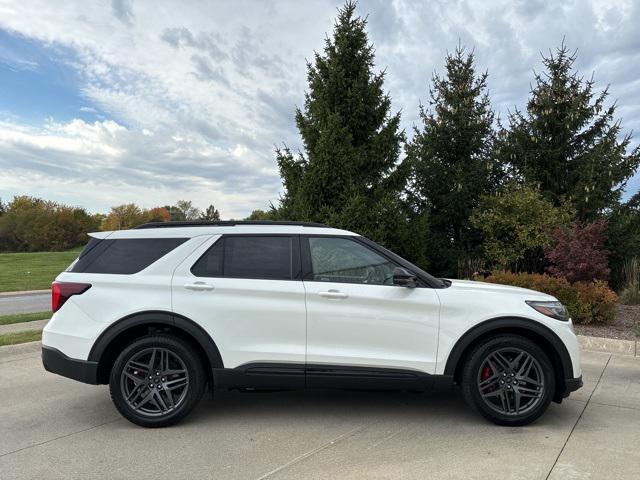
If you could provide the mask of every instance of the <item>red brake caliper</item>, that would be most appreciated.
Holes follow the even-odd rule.
[[[487,366],[485,366],[482,371],[481,375],[481,379],[484,380],[488,379],[490,377],[491,373],[491,369]]]

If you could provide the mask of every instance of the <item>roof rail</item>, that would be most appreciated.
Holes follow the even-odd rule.
[[[328,228],[327,225],[315,222],[278,221],[262,221],[244,220],[240,221],[232,220],[227,221],[179,221],[157,222],[151,222],[139,225],[133,228],[136,229],[161,228],[190,227],[223,226],[258,225],[292,226],[315,227],[321,227]]]

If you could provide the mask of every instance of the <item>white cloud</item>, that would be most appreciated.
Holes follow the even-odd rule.
[[[268,169],[246,146],[238,144],[227,148],[217,147],[196,137],[158,136],[144,132],[140,135],[111,120],[89,123],[76,119],[65,124],[50,122],[40,129],[0,121],[0,158],[5,158],[0,175],[0,185],[9,190],[36,195],[46,190],[49,198],[72,204],[108,206],[128,202],[135,202],[147,207],[170,203],[186,197],[192,198],[204,206],[213,203],[231,216],[243,215],[247,205],[259,204],[272,193],[278,182],[276,172]]]
[[[331,30],[339,1],[289,2],[213,2],[185,5],[173,2],[54,2],[35,0],[0,5],[0,27],[48,45],[69,47],[76,55],[67,65],[79,74],[81,94],[110,120],[88,123],[79,120],[28,126],[4,111],[0,128],[0,195],[27,192],[100,209],[127,200],[151,206],[190,197],[201,208],[213,201],[225,216],[242,216],[277,199],[280,187],[273,154],[274,145],[285,141],[294,148],[301,146],[293,118],[294,106],[302,104],[306,81],[305,60],[322,48],[325,34]],[[417,118],[417,104],[428,100],[428,83],[433,72],[441,70],[445,54],[461,42],[476,50],[479,68],[489,70],[489,83],[494,104],[504,119],[507,109],[524,105],[534,69],[541,70],[540,53],[558,45],[565,35],[568,46],[579,49],[578,68],[588,77],[594,69],[599,88],[611,83],[612,98],[618,98],[625,129],[640,131],[640,100],[638,93],[640,53],[637,49],[637,26],[640,22],[640,4],[628,1],[545,1],[437,2],[376,0],[359,2],[359,13],[369,15],[370,33],[376,48],[377,66],[387,69],[387,87],[408,131]]]

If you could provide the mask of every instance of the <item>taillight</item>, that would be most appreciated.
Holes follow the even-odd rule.
[[[70,282],[56,282],[58,281],[52,283],[52,310],[54,313],[61,308],[63,304],[67,301],[67,299],[74,295],[78,295],[83,293],[91,287],[91,284]]]

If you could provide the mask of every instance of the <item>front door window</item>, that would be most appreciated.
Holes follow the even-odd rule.
[[[312,271],[312,276],[309,280],[324,282],[381,285],[393,285],[393,272],[396,265],[390,262],[385,258],[357,242],[349,239],[330,237],[310,237],[309,243]]]

